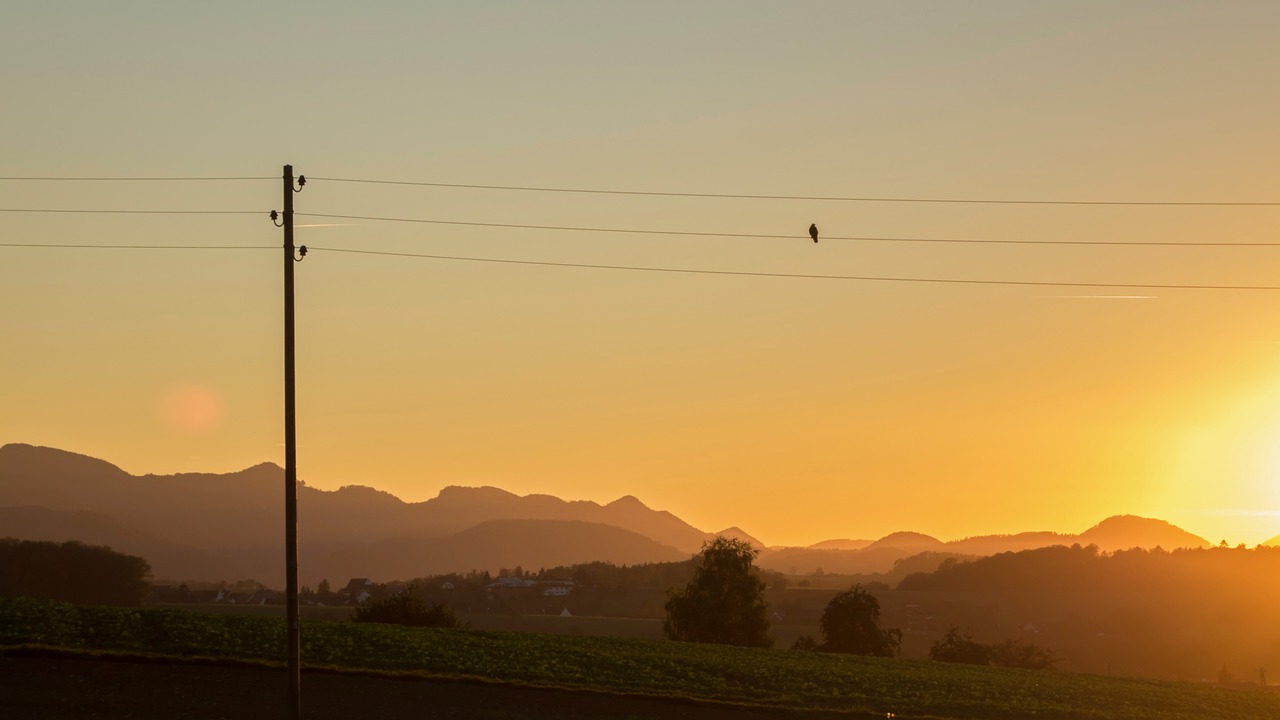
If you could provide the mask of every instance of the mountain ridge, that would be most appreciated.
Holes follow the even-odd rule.
[[[494,486],[444,486],[433,499],[409,503],[386,491],[356,483],[325,491],[299,483],[300,550],[307,581],[356,567],[353,562],[328,559],[357,557],[378,558],[398,552],[410,556],[454,557],[460,571],[518,565],[544,566],[564,563],[519,561],[465,552],[456,537],[484,537],[484,546],[522,557],[525,547],[544,547],[556,558],[578,557],[617,562],[656,562],[695,554],[704,542],[720,534],[745,540],[760,549],[759,566],[799,575],[816,571],[845,574],[887,573],[905,558],[924,553],[932,558],[981,556],[1059,544],[1094,544],[1105,551],[1137,547],[1208,547],[1208,541],[1164,521],[1128,515],[1113,516],[1077,535],[1040,531],[943,541],[923,533],[902,530],[875,540],[828,540],[804,548],[769,547],[737,526],[713,534],[694,527],[669,511],[652,509],[632,494],[605,504],[538,493],[522,496]],[[0,445],[0,508],[22,508],[24,534],[39,534],[28,519],[41,509],[74,539],[117,538],[122,550],[149,557],[158,576],[191,579],[241,579],[233,577],[201,578],[201,573],[238,573],[266,581],[283,575],[281,519],[283,469],[269,461],[227,474],[193,473],[133,475],[106,461],[63,450],[20,444]],[[474,527],[505,519],[543,523],[495,523],[488,527],[504,537],[475,536]],[[411,573],[426,563],[382,563],[389,569]],[[587,548],[586,555],[572,552],[567,537]]]

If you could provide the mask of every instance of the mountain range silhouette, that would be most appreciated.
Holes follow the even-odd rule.
[[[736,526],[714,534],[695,528],[669,512],[652,509],[630,494],[607,504],[536,494],[520,496],[495,487],[445,487],[430,501],[407,503],[386,492],[358,485],[325,492],[300,483],[298,490],[300,581],[314,586],[323,577],[337,584],[355,576],[385,581],[472,570],[496,570],[521,566],[527,570],[596,561],[630,564],[683,560],[698,552],[703,542],[719,534],[741,538],[761,549],[760,566],[790,573],[885,573],[903,559],[923,553],[976,557],[1052,545],[1095,544],[1101,549],[1207,547],[1208,541],[1163,521],[1132,516],[1114,516],[1077,535],[1042,532],[982,536],[947,542],[920,533],[897,532],[876,540],[829,540],[807,547],[768,547]],[[228,474],[132,475],[106,461],[58,449],[21,444],[0,446],[0,535],[35,540],[78,540],[146,558],[158,580],[236,580],[252,578],[278,588],[283,579],[283,469],[269,462]]]

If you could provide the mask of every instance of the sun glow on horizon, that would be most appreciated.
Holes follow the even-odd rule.
[[[1152,511],[1217,543],[1256,545],[1280,535],[1280,382],[1272,380],[1260,386],[1242,387],[1216,396],[1213,402],[1204,404],[1190,422],[1180,427],[1169,449],[1164,481],[1150,500]]]

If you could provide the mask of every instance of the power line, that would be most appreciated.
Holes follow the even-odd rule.
[[[671,236],[715,237],[761,239],[808,240],[809,235],[788,235],[657,230],[649,229],[617,228],[496,223],[372,216],[310,213],[295,213],[301,217],[447,225],[463,226],[586,232],[660,235]],[[823,236],[824,240],[918,243],[975,244],[1042,245],[1123,246],[1142,246],[1165,247],[1179,246],[1196,247],[1280,247],[1280,242],[1219,242],[1201,241],[1179,242],[1030,240],[960,239],[865,236]]]
[[[1083,200],[989,199],[905,197],[838,196],[816,196],[646,191],[552,187],[492,185],[318,177],[308,177],[313,181],[469,189],[561,193],[642,196],[806,201],[905,203],[1023,205],[1112,206],[1192,206],[1267,207],[1280,206],[1280,202],[1202,201],[1117,201]]]
[[[904,277],[896,276],[865,276],[740,271],[540,261],[350,249],[309,246],[310,251],[328,252],[382,256],[552,267],[729,276],[851,281],[1014,286],[1133,289],[1269,291],[1280,290],[1280,286],[1124,283],[1076,282]],[[0,243],[0,247],[51,249],[161,250],[280,250],[273,246],[191,245],[85,244]]]
[[[201,214],[206,215],[268,215],[267,211],[245,210],[241,211],[219,210],[130,210],[108,209],[43,209],[21,208],[0,208],[0,212],[7,213],[69,214],[142,214],[175,215]]]
[[[540,266],[688,274],[830,280],[986,285],[1131,289],[1237,290],[1268,291],[1280,290],[1280,286],[1245,286],[1170,284],[1066,282],[965,279],[808,274],[734,271],[680,268],[594,264],[522,260],[348,249],[316,247],[312,246],[310,250],[315,251],[429,259]]]
[[[574,226],[562,226],[464,221],[417,218],[313,213],[295,213],[299,217],[478,227],[670,236],[797,240],[807,236],[793,235],[690,231]],[[986,239],[870,236],[822,236],[822,240],[902,243],[1022,245],[1071,246],[1194,247],[1280,247],[1280,242],[1162,241],[1121,241]],[[0,208],[0,213],[69,214],[178,215],[253,215],[268,214],[263,211],[245,210],[144,210]]]
[[[900,197],[876,196],[822,196],[626,190],[558,187],[475,184],[322,177],[309,177],[313,181],[490,190],[639,196],[808,201],[903,203],[1036,205],[1127,206],[1280,207],[1280,201],[1115,201],[1093,200],[1017,199]],[[3,176],[0,181],[23,182],[190,182],[213,181],[263,181],[280,179],[273,176]]]
[[[278,180],[279,178],[264,176],[252,176],[198,177],[194,176],[186,177],[96,177],[82,176],[40,177],[31,176],[27,177],[0,177],[0,181],[55,181],[60,182],[69,181],[73,182],[78,181],[133,181],[156,182],[196,181],[239,181]]]
[[[159,250],[280,250],[273,246],[243,246],[221,245],[151,245],[129,244],[61,244],[39,243],[16,243],[0,242],[0,247],[35,248],[74,249],[136,249]]]

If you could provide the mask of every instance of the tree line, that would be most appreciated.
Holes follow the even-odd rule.
[[[0,597],[24,596],[56,600],[78,604],[138,607],[146,597],[151,583],[151,567],[144,559],[116,552],[107,547],[92,546],[76,541],[58,543],[0,538]]]

